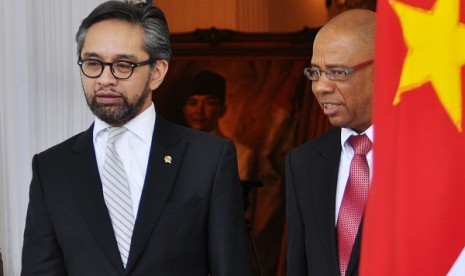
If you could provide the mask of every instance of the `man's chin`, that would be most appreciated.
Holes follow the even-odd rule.
[[[103,121],[104,121],[110,124],[120,121],[123,117],[127,116],[122,114],[124,113],[128,113],[122,110],[120,106],[110,105],[101,105],[93,108],[92,111],[94,115]]]

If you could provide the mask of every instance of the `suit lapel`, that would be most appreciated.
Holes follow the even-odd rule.
[[[329,245],[329,248],[325,247],[324,251],[331,266],[335,268],[334,275],[339,271],[337,247],[337,240],[335,224],[335,199],[341,150],[340,139],[340,129],[334,129],[325,136],[317,147],[320,159],[313,161],[317,163],[315,171],[317,174],[313,180],[316,184],[312,186],[312,201],[315,205],[315,210],[323,210],[315,216],[318,221],[314,224],[320,227],[319,232],[324,244]],[[328,183],[328,185],[321,185],[321,183]]]
[[[71,149],[72,153],[70,159],[70,169],[73,181],[72,186],[77,201],[82,211],[83,217],[87,222],[89,227],[112,264],[118,271],[124,271],[119,251],[114,234],[107,208],[104,202],[102,187],[95,155],[94,147],[92,141],[92,137],[93,125],[88,130],[83,133]]]
[[[129,272],[143,252],[152,232],[155,227],[162,212],[165,204],[173,187],[176,176],[179,169],[186,144],[182,142],[172,124],[168,122],[159,116],[157,116],[147,170],[144,186],[135,225],[133,235],[130,254],[126,272]]]

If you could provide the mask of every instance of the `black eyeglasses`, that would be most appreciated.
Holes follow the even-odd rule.
[[[117,61],[110,63],[95,59],[79,59],[77,63],[80,67],[83,74],[90,78],[96,78],[100,77],[104,70],[105,66],[110,66],[110,70],[113,76],[117,79],[127,79],[131,77],[135,68],[153,63],[157,60],[153,58],[139,63],[134,63],[127,61]]]
[[[342,81],[349,78],[350,74],[371,64],[375,61],[371,60],[366,62],[361,63],[349,68],[331,68],[324,70],[320,68],[315,67],[305,68],[304,70],[304,74],[309,80],[316,81],[320,78],[322,73],[325,73],[326,77],[330,80]]]

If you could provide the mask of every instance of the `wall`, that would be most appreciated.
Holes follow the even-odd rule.
[[[234,28],[236,25],[236,19],[235,14],[236,6],[234,1],[229,0],[225,1],[209,0],[179,0],[175,1],[167,0],[158,0],[153,3],[165,12],[169,25],[171,31],[178,32],[187,32],[195,29],[193,26],[197,28],[206,28],[211,27],[211,22],[215,22],[218,27],[225,28]]]
[[[269,20],[269,32],[283,32],[296,31],[301,29],[305,26],[310,27],[321,27],[328,19],[328,14],[324,0],[268,0]]]
[[[300,30],[305,26],[314,27],[323,25],[327,21],[328,15],[324,0],[226,0],[222,1],[214,0],[158,0],[153,3],[162,9],[166,14],[170,27],[171,32],[189,32],[199,28],[208,28],[213,27],[230,29],[247,32],[291,32]]]

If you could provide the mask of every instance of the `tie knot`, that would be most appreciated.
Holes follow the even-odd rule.
[[[121,135],[125,132],[126,128],[124,127],[112,127],[108,128],[108,139],[107,143],[110,144],[114,144]]]
[[[364,156],[370,151],[372,147],[372,143],[368,137],[364,134],[362,135],[352,135],[348,140],[348,141],[354,150],[354,154],[358,155],[362,155]]]

